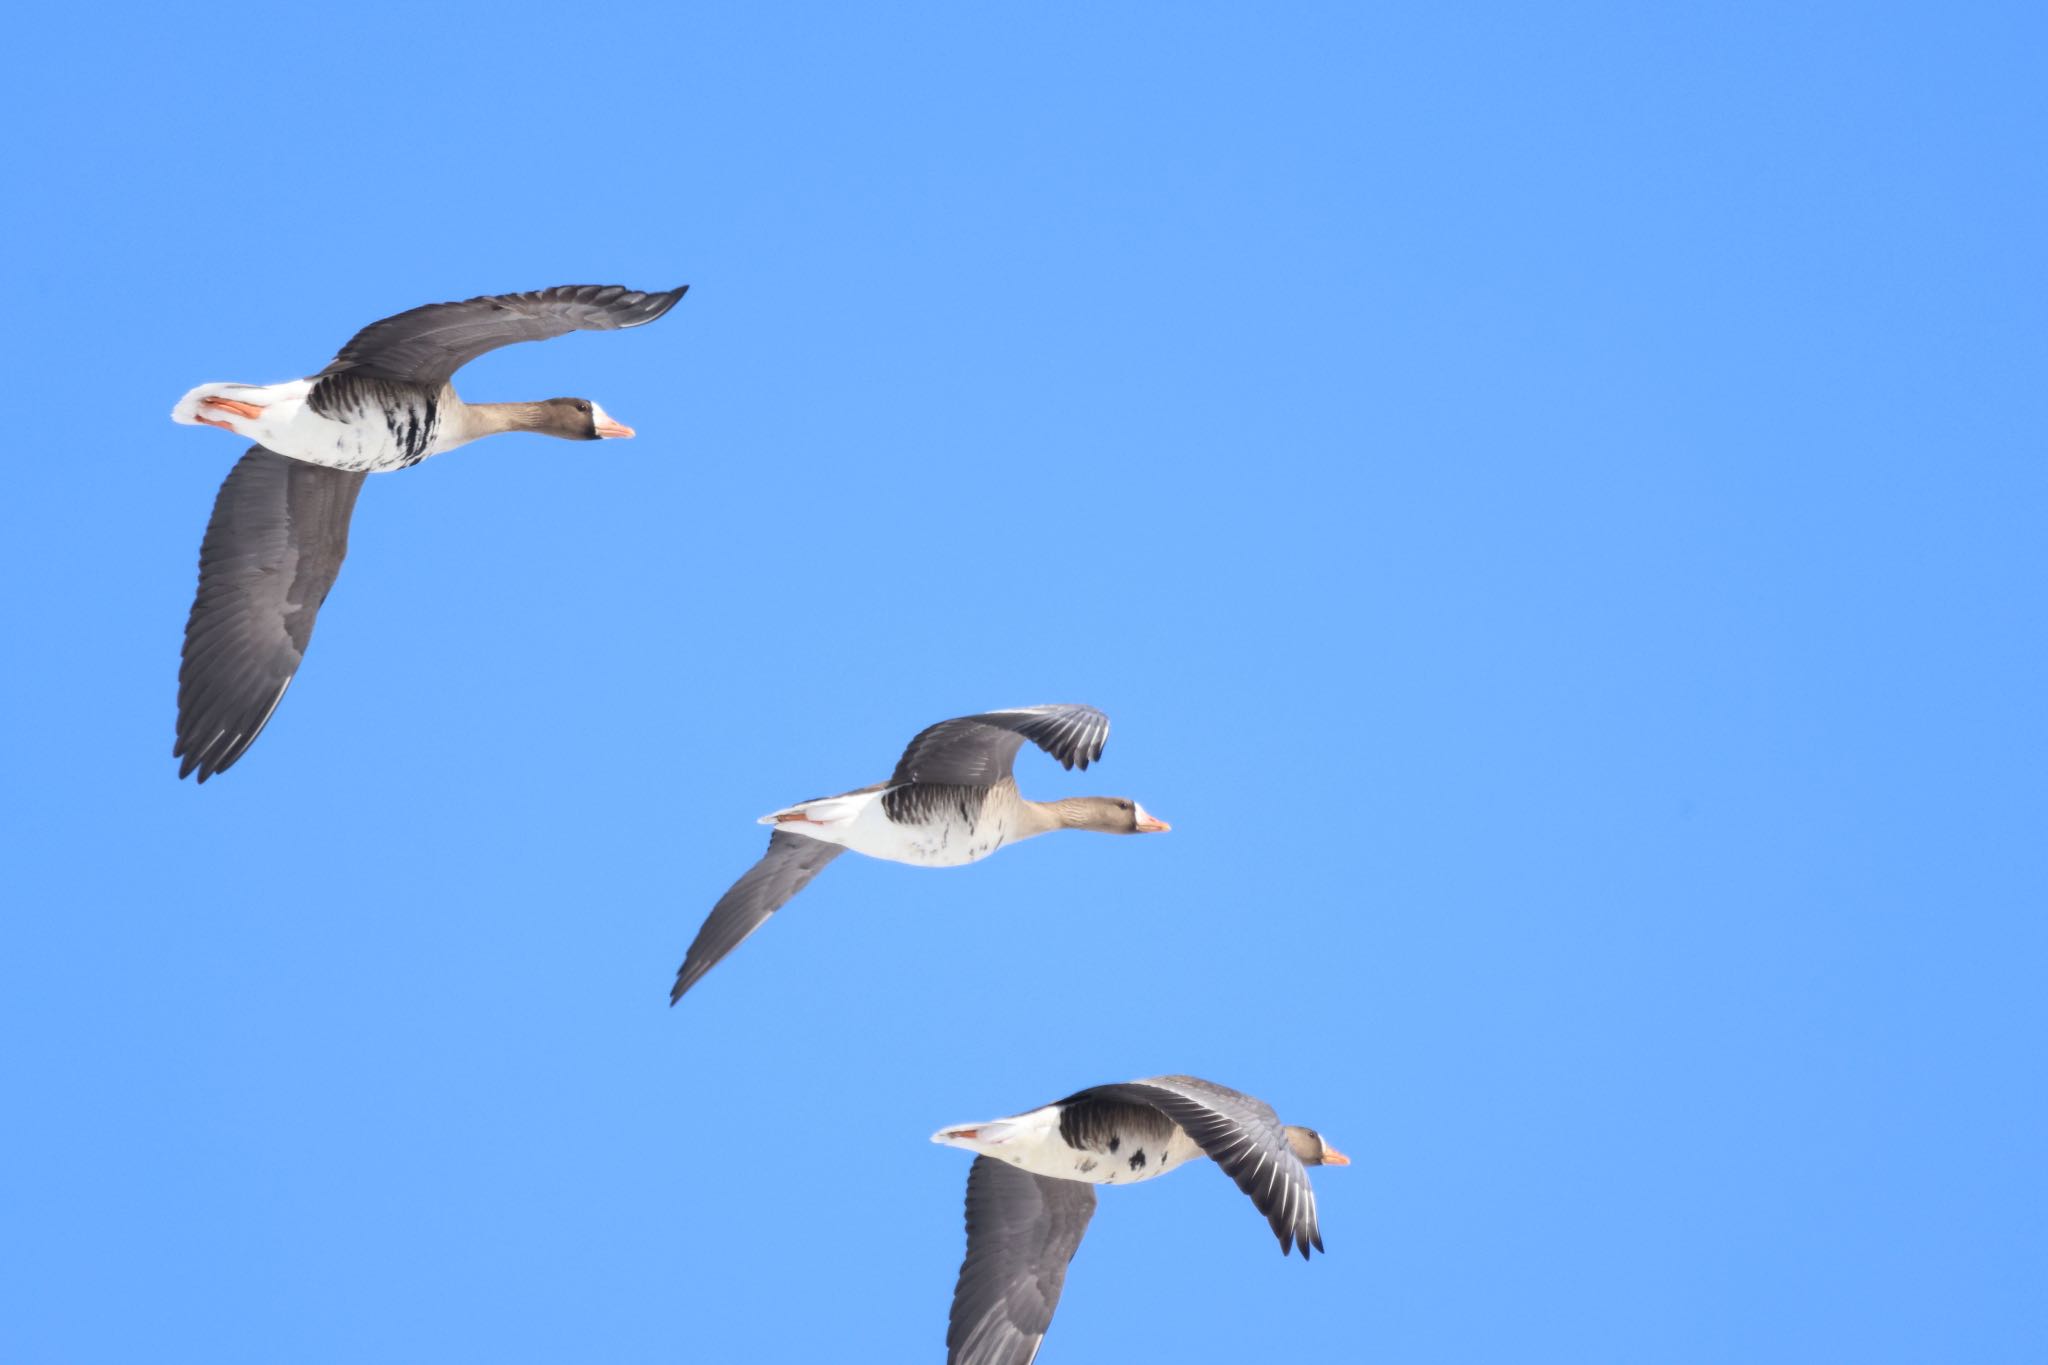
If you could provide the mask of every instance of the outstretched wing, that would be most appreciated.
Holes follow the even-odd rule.
[[[1092,1185],[1029,1174],[996,1159],[980,1155],[971,1166],[966,1198],[967,1250],[956,1285],[948,1324],[948,1365],[1028,1365],[1038,1353],[1062,1290],[1067,1267],[1081,1241],[1097,1202]]]
[[[318,613],[345,558],[350,517],[366,474],[336,470],[287,458],[258,445],[243,455],[221,486],[201,548],[199,588],[187,622],[179,679],[177,737],[173,755],[181,759],[180,778],[197,771],[200,783],[233,765],[262,730],[301,664]]]
[[[819,870],[845,850],[841,846],[778,830],[772,834],[766,854],[727,891],[710,913],[689,948],[671,991],[671,1006],[706,973],[810,882]]]
[[[421,306],[371,324],[352,337],[320,376],[349,372],[389,380],[439,385],[476,357],[508,344],[553,338],[578,330],[609,330],[639,326],[663,316],[684,294],[689,286],[653,293],[632,291],[620,286],[567,286]]]
[[[1087,705],[1055,704],[996,711],[944,721],[922,730],[907,747],[890,780],[891,787],[910,783],[976,787],[987,787],[1011,776],[1014,758],[1027,738],[1069,769],[1086,767],[1101,756],[1110,725],[1106,714]]]
[[[1264,1102],[1222,1086],[1191,1076],[1161,1076],[1133,1082],[1092,1087],[1061,1103],[1104,1099],[1149,1105],[1181,1126],[1253,1201],[1277,1235],[1284,1255],[1297,1246],[1305,1259],[1323,1249],[1318,1230],[1314,1192],[1306,1169],[1290,1148],[1276,1113]]]

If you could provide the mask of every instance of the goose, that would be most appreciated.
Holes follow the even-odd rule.
[[[1010,843],[1062,828],[1124,834],[1164,832],[1171,828],[1131,799],[1087,796],[1040,803],[1020,796],[1012,774],[1014,759],[1027,738],[1070,770],[1100,758],[1109,728],[1108,716],[1089,705],[1055,704],[994,711],[941,721],[912,738],[889,781],[834,796],[810,799],[760,817],[759,823],[775,826],[765,855],[718,900],[690,946],[670,992],[671,1005],[845,850],[922,867],[950,867],[976,862]]]
[[[1323,1249],[1307,1167],[1350,1163],[1312,1128],[1281,1124],[1270,1105],[1199,1077],[1171,1075],[1087,1088],[1058,1102],[1008,1118],[940,1130],[931,1140],[977,1153],[968,1177],[965,1205],[967,1248],[955,1287],[948,1328],[948,1365],[1026,1365],[1037,1355],[1056,1307],[1067,1271],[1096,1206],[1095,1185],[1148,1181],[1204,1155],[1214,1159],[1265,1215],[1285,1255],[1297,1247],[1304,1259]]]
[[[562,286],[417,307],[363,327],[325,368],[310,377],[269,386],[211,382],[190,390],[171,412],[175,422],[216,427],[255,441],[220,487],[201,549],[198,591],[188,619],[179,678],[176,756],[181,779],[196,772],[200,783],[234,765],[260,733],[291,683],[345,554],[351,514],[365,475],[406,468],[429,457],[499,432],[530,431],[578,441],[634,436],[591,400],[564,397],[529,403],[465,403],[454,393],[451,378],[467,362],[505,345],[586,330],[633,328],[662,317],[688,289],[649,293],[612,286]]]

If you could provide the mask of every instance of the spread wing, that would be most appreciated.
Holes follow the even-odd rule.
[[[841,846],[778,830],[772,834],[766,854],[727,891],[709,914],[689,948],[671,991],[671,1006],[706,973],[810,882],[817,872],[845,850]]]
[[[891,786],[913,783],[986,788],[1011,776],[1015,756],[1027,738],[1068,768],[1085,768],[1102,754],[1109,727],[1108,716],[1090,705],[1054,704],[989,712],[940,722],[922,731],[909,743],[890,780]]]
[[[438,385],[479,355],[509,344],[553,338],[578,330],[609,330],[639,326],[661,317],[686,293],[688,286],[651,294],[618,287],[585,285],[473,298],[465,301],[425,305],[368,325],[352,338],[320,375],[350,372],[391,380]]]
[[[1161,1076],[1139,1081],[1090,1088],[1061,1103],[1095,1100],[1121,1101],[1148,1105],[1180,1125],[1253,1201],[1277,1235],[1284,1255],[1297,1246],[1305,1259],[1323,1249],[1318,1230],[1314,1192],[1306,1169],[1290,1148],[1276,1113],[1262,1101],[1193,1076]]]
[[[1062,1290],[1067,1267],[1082,1239],[1097,1202],[1092,1185],[1037,1176],[982,1155],[971,1166],[966,1197],[967,1249],[956,1286],[947,1329],[948,1365],[1028,1365],[1038,1353]]]
[[[174,748],[181,779],[197,770],[200,783],[233,765],[261,731],[301,664],[318,613],[345,558],[350,517],[366,474],[336,470],[285,458],[259,445],[245,453],[221,486],[201,548],[199,588],[187,622],[179,680],[177,738]]]

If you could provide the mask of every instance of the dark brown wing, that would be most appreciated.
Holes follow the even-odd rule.
[[[1037,1176],[982,1155],[971,1166],[966,1199],[967,1250],[956,1285],[948,1326],[948,1365],[1027,1365],[1037,1355],[1061,1294],[1068,1264],[1078,1248],[1097,1203],[1092,1185]]]
[[[1101,756],[1109,728],[1108,716],[1091,705],[1055,704],[996,711],[943,721],[920,732],[907,747],[889,782],[891,786],[911,783],[986,788],[1011,776],[1014,758],[1027,738],[1068,768],[1085,768]]]
[[[201,549],[199,587],[187,623],[180,675],[176,745],[180,778],[197,771],[200,783],[233,765],[261,731],[300,666],[319,612],[345,558],[351,513],[366,475],[296,461],[256,445],[236,464],[219,491]]]
[[[579,330],[609,330],[639,326],[663,316],[684,294],[689,286],[653,293],[633,291],[620,286],[568,286],[427,305],[369,324],[347,343],[320,376],[349,372],[378,378],[436,386],[449,380],[460,367],[491,350],[518,342],[548,339]]]
[[[845,850],[841,846],[778,830],[772,834],[766,854],[725,893],[709,914],[687,952],[670,994],[672,1005],[705,974],[807,885],[817,872]]]

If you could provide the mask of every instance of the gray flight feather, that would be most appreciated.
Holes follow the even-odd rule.
[[[233,765],[264,727],[303,659],[317,616],[346,555],[350,517],[365,476],[288,459],[259,445],[249,449],[222,484],[201,548],[199,588],[187,622],[179,680],[177,734],[173,755],[181,759],[180,778],[197,771],[200,783]]]
[[[966,1195],[967,1250],[955,1288],[947,1335],[948,1365],[1029,1365],[1039,1351],[1061,1294],[1068,1264],[1080,1244],[1097,1202],[1090,1184],[1045,1178],[981,1155],[971,1166]]]
[[[1086,768],[1102,754],[1110,724],[1105,713],[1086,705],[1054,704],[989,712],[940,722],[922,731],[909,743],[890,780],[892,786],[910,783],[972,787],[989,787],[1011,776],[1014,759],[1027,738],[1067,768]]]
[[[705,974],[809,883],[816,873],[845,850],[841,846],[777,830],[771,836],[766,854],[727,891],[709,914],[687,952],[672,989],[670,1001],[672,1005]]]
[[[353,337],[318,377],[350,373],[384,379],[438,386],[451,378],[463,365],[496,348],[519,342],[548,339],[579,330],[609,330],[639,326],[661,317],[686,293],[688,285],[664,292],[638,292],[619,286],[566,286],[421,306],[368,325]]]

